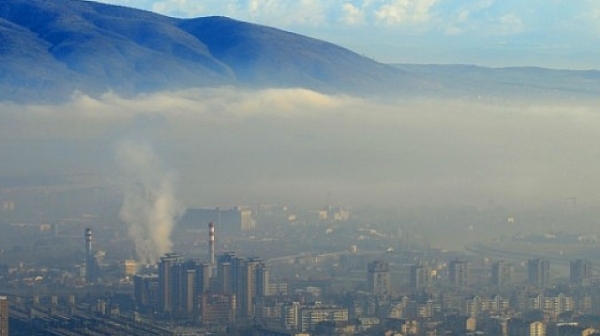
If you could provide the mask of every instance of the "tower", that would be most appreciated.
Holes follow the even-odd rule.
[[[373,261],[368,264],[367,271],[367,280],[368,290],[374,295],[380,298],[383,298],[391,295],[391,283],[390,276],[389,263],[382,261]]]
[[[213,222],[209,222],[208,226],[209,232],[209,260],[211,267],[214,267],[215,263],[215,245],[214,247],[215,241],[215,229],[214,224]]]
[[[549,285],[549,261],[544,258],[538,258],[534,259],[530,259],[528,262],[528,280],[530,284],[536,286],[544,288]]]
[[[94,257],[92,245],[92,231],[90,228],[86,228],[84,233],[85,247],[85,258],[84,262],[85,268],[85,279],[87,283],[92,283],[97,280],[96,267],[96,261]]]

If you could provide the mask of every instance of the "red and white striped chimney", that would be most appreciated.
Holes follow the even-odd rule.
[[[215,240],[215,231],[214,224],[213,222],[209,222],[208,226],[209,232],[209,250],[210,264],[213,265],[215,264],[215,246],[214,248]]]

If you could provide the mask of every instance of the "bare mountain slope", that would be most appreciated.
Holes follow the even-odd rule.
[[[197,18],[188,20],[171,18],[149,12],[128,8],[78,0],[0,0],[0,77],[1,99],[21,100],[28,99],[55,99],[69,94],[74,90],[98,93],[113,90],[125,95],[148,91],[182,88],[194,86],[235,85],[269,87],[286,87],[295,86],[331,92],[360,92],[364,90],[375,90],[373,84],[397,83],[402,71],[373,61],[333,44],[263,26],[245,23],[222,17]]]

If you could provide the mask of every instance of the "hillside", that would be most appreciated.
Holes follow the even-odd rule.
[[[298,87],[329,93],[341,93],[364,96],[372,94],[402,96],[503,99],[525,98],[530,99],[571,99],[596,98],[600,92],[600,71],[576,71],[535,68],[489,68],[466,65],[440,65],[382,64],[331,43],[269,27],[238,21],[224,17],[205,17],[190,19],[178,19],[136,9],[79,0],[0,0],[0,99],[20,102],[61,101],[68,99],[76,90],[95,96],[112,90],[122,96],[195,87],[232,86],[258,88],[275,88]]]
[[[235,85],[258,87],[301,87],[328,92],[359,92],[397,85],[403,71],[376,62],[333,44],[272,28],[238,21],[223,17],[210,17],[191,19],[177,19],[135,9],[77,0],[0,0],[0,99],[19,100],[39,99],[44,100],[68,96],[74,89],[94,94],[112,90],[123,95],[196,86]]]

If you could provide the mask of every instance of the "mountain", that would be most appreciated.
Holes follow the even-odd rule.
[[[77,0],[0,0],[0,99],[20,101],[29,100],[54,100],[66,98],[75,90],[96,94],[112,90],[122,95],[199,86],[230,85],[261,87],[301,87],[327,92],[358,92],[407,87],[402,81],[403,72],[388,65],[381,64],[333,44],[269,27],[237,21],[223,17],[210,17],[190,19],[178,19],[136,9]]]
[[[79,0],[0,0],[0,100],[27,101],[61,101],[69,98],[75,90],[95,95],[113,91],[123,96],[165,90],[226,85],[259,88],[301,87],[326,93],[373,94],[500,99],[526,98],[531,99],[567,99],[596,98],[600,92],[600,71],[575,71],[534,68],[489,68],[466,65],[438,65],[382,64],[330,43],[269,27],[238,21],[224,17],[206,17],[190,19],[173,18],[142,10]]]
[[[500,99],[510,100],[517,99],[555,100],[568,99],[597,99],[600,95],[600,70],[566,70],[548,69],[536,67],[523,67],[493,68],[470,65],[429,65],[407,64],[393,64],[396,68],[425,83],[430,83],[435,96],[466,97],[495,100]]]

